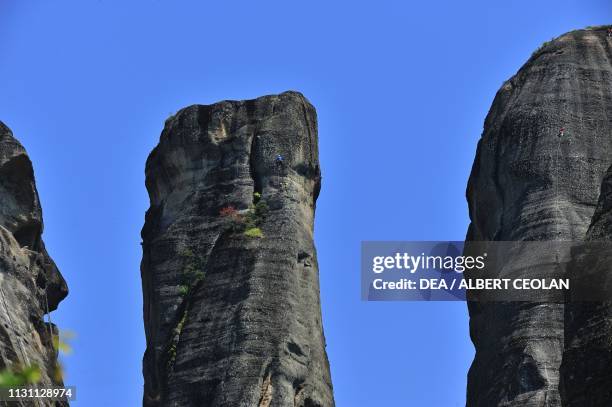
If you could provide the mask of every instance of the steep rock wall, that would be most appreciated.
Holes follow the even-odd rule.
[[[44,315],[56,309],[59,303],[68,293],[66,284],[53,261],[47,252],[41,237],[43,230],[42,212],[35,183],[32,165],[24,149],[4,124],[0,122],[0,371],[7,369],[18,370],[25,367],[39,366],[41,373],[40,386],[61,385],[61,379],[57,378],[56,369],[57,356],[52,337],[58,333],[55,326],[44,322]],[[41,402],[37,405],[57,405]],[[31,402],[23,402],[29,406]]]
[[[487,117],[467,189],[471,223],[466,240],[507,240],[518,241],[541,240],[583,240],[596,205],[603,176],[612,161],[612,41],[606,38],[606,26],[601,28],[573,31],[544,44],[514,76],[504,84],[497,94]],[[564,347],[564,306],[560,304],[534,303],[470,303],[469,304],[471,337],[477,352],[468,376],[467,406],[553,406],[561,404],[559,389],[559,373]],[[558,137],[560,128],[565,128],[564,137]]]
[[[576,276],[585,279],[587,293],[596,292],[596,288],[605,287],[604,298],[609,301],[572,301],[567,303],[565,309],[565,344],[561,369],[561,391],[563,406],[573,407],[594,406],[606,406],[612,404],[612,305],[610,292],[612,276],[612,167],[610,167],[603,180],[600,197],[585,239],[585,244],[576,247],[573,254],[573,260],[570,266],[574,268]]]
[[[312,105],[299,93],[288,92],[246,101],[225,101],[210,106],[198,105],[187,107],[168,119],[158,144],[146,162],[146,183],[151,201],[142,233],[143,245],[142,275],[147,348],[144,358],[145,406],[269,406],[328,407],[334,405],[320,309],[317,257],[313,241],[314,208],[320,187],[316,112]],[[254,203],[266,202],[269,212],[257,220],[263,237],[247,237],[235,220],[251,217]],[[221,210],[231,206],[239,213],[220,217]],[[284,158],[281,164],[275,158],[280,154]]]

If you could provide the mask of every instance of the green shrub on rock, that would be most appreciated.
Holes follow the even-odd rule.
[[[256,227],[252,227],[252,228],[247,229],[244,233],[245,236],[253,238],[262,238],[263,236],[263,234],[260,228]]]

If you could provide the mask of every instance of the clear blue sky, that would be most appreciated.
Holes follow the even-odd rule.
[[[155,145],[166,117],[186,105],[247,98],[294,89],[303,92],[318,109],[324,182],[317,210],[316,238],[319,252],[324,322],[338,407],[459,406],[465,403],[466,373],[474,351],[469,340],[466,308],[464,303],[365,303],[360,301],[359,256],[360,240],[463,240],[468,222],[464,190],[484,118],[497,89],[542,42],[573,28],[612,22],[609,0],[537,1],[436,1],[308,1],[66,0],[0,0],[0,117],[26,146],[33,160],[45,216],[47,246],[68,282],[72,293],[53,316],[61,327],[76,331],[75,353],[66,360],[68,384],[78,385],[79,406],[139,406],[142,393],[141,359],[144,348],[140,277],[140,230],[149,201],[144,186],[144,162]]]

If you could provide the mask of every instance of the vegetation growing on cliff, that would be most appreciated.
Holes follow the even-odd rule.
[[[260,227],[269,211],[268,205],[259,192],[255,192],[253,195],[253,202],[245,213],[241,213],[232,206],[223,207],[218,214],[229,222],[231,230],[235,233],[241,233],[246,236],[252,238],[262,238],[264,235],[260,228]]]
[[[183,272],[181,278],[181,283],[178,289],[180,295],[184,297],[189,294],[193,286],[203,279],[204,275],[202,262],[200,257],[195,255],[192,250],[188,248],[181,251],[178,255],[183,259],[184,263]]]
[[[554,39],[553,37],[550,41],[546,41],[541,44],[535,51],[534,50],[531,56],[533,56],[532,57],[538,54],[555,40]]]
[[[177,346],[187,317],[188,312],[186,308],[185,309],[181,319],[177,325],[174,329],[172,333],[172,337],[168,349],[167,355],[168,359],[167,366],[170,371],[173,367],[176,359]]]
[[[39,382],[41,378],[41,371],[38,365],[33,365],[24,367],[18,366],[0,371],[0,388],[8,388],[19,387],[30,384],[35,384]]]
[[[261,238],[263,237],[263,233],[259,227],[254,227],[246,230],[244,233],[245,236],[253,238]]]
[[[39,383],[42,377],[41,368],[36,364],[25,366],[17,364],[0,371],[0,388],[12,388],[35,384]],[[53,347],[56,352],[60,352],[65,355],[72,353],[72,348],[68,341],[74,336],[72,332],[68,331],[63,331],[58,334],[53,334]],[[63,381],[63,368],[59,361],[56,361],[53,372],[53,379],[57,382]]]
[[[183,271],[181,277],[181,283],[178,288],[178,293],[183,298],[182,307],[182,314],[181,318],[173,330],[168,343],[166,353],[166,364],[168,371],[172,370],[175,362],[178,342],[187,317],[190,298],[189,297],[193,289],[204,277],[203,265],[201,257],[194,254],[191,249],[186,248],[178,253],[184,262]]]

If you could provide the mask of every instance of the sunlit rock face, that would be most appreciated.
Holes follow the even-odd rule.
[[[167,120],[158,145],[149,156],[146,167],[146,184],[151,200],[142,234],[143,246],[142,274],[147,348],[144,358],[145,406],[271,406],[326,407],[334,405],[320,309],[317,256],[313,242],[314,209],[321,181],[318,157],[317,119],[314,107],[298,92],[287,93],[244,101],[226,101],[210,105],[196,105],[185,108]],[[269,210],[265,215],[255,214],[263,201]]]
[[[579,241],[584,239],[597,203],[604,174],[612,162],[612,40],[606,37],[606,27],[569,32],[543,45],[514,76],[502,85],[487,116],[467,189],[471,223],[467,235],[467,240],[568,240]],[[565,307],[561,304],[539,303],[471,303],[469,304],[471,337],[477,352],[468,376],[467,406],[557,406],[562,404],[560,389],[560,371],[565,345]]]
[[[66,284],[53,261],[47,252],[41,237],[43,229],[42,212],[35,183],[32,165],[24,149],[5,125],[0,121],[0,372],[9,369],[16,371],[28,367],[37,366],[41,372],[40,386],[61,385],[61,378],[57,371],[57,356],[52,338],[57,332],[56,327],[44,321],[44,315],[56,309],[60,301],[65,298],[68,292]],[[40,405],[57,405],[52,402],[41,402]]]

